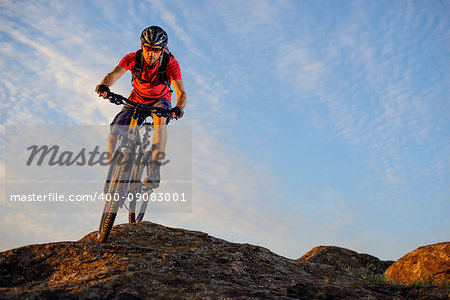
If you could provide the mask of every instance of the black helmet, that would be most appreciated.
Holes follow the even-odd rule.
[[[141,35],[141,42],[149,44],[153,46],[159,46],[163,48],[167,45],[168,39],[167,33],[160,27],[156,26],[151,26],[145,29],[144,29]]]

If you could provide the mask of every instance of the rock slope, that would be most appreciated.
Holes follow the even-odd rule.
[[[89,234],[77,242],[64,242],[25,246],[0,253],[0,299],[208,299],[407,299],[448,299],[450,289],[433,287],[427,288],[398,287],[371,282],[331,266],[288,259],[275,254],[265,248],[248,244],[237,244],[213,237],[201,232],[170,228],[148,222],[115,226],[109,242],[104,244],[96,242],[96,232]]]
[[[383,261],[369,254],[361,254],[351,250],[344,248],[332,246],[317,246],[297,260],[308,262],[317,263],[338,267],[351,272],[357,275],[367,275],[384,274],[387,268],[395,262],[393,261]]]
[[[386,270],[385,274],[387,279],[408,284],[427,283],[432,283],[440,285],[450,285],[450,242],[444,242],[431,245],[420,247],[402,257]]]

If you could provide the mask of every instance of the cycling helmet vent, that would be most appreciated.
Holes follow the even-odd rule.
[[[167,45],[168,39],[167,33],[160,27],[158,26],[151,26],[145,29],[144,29],[141,35],[141,42],[147,44],[154,46],[158,46],[163,48]]]

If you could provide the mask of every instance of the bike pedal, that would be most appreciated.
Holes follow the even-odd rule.
[[[141,189],[142,193],[149,194],[151,194],[153,192],[153,188],[151,187],[145,186],[147,185],[142,184]]]

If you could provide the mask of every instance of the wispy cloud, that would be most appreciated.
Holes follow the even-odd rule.
[[[323,77],[327,74],[325,62],[319,57],[315,56],[310,49],[301,45],[290,44],[281,46],[281,54],[278,59],[279,59],[277,64],[278,72],[282,78],[284,80],[288,82],[304,93],[306,92],[317,91],[324,87]]]
[[[162,2],[154,0],[149,1],[155,9],[156,8],[158,12],[161,16],[162,21],[169,26],[171,30],[176,36],[180,40],[184,43],[186,48],[197,55],[202,55],[200,54],[196,44],[192,39],[189,33],[177,20],[178,18],[172,13],[170,11]]]
[[[311,100],[304,103],[301,109],[307,108],[312,114],[311,118],[322,132],[334,133],[343,141],[351,145],[364,146],[367,152],[368,165],[372,168],[375,182],[374,186],[384,185],[387,189],[373,193],[375,199],[389,198],[393,201],[403,198],[413,189],[411,178],[418,175],[424,177],[425,173],[417,163],[416,150],[425,153],[440,148],[445,149],[448,145],[442,137],[448,136],[448,124],[440,110],[449,108],[441,81],[436,78],[445,69],[439,63],[435,66],[441,69],[429,72],[427,63],[445,62],[441,48],[433,48],[438,45],[445,47],[445,41],[440,39],[448,34],[449,25],[442,13],[434,14],[441,6],[435,3],[426,5],[420,12],[408,2],[397,5],[377,21],[378,26],[367,28],[369,20],[375,16],[357,5],[347,20],[323,35],[302,37],[296,42],[290,42],[285,46],[287,50],[278,63],[280,78],[291,78],[291,84],[299,94],[305,93]],[[431,158],[430,165],[447,165],[445,155],[441,155]],[[426,53],[438,51],[436,60],[431,61]],[[324,51],[314,53],[316,44],[324,44]],[[432,172],[442,174],[440,166]],[[429,117],[439,117],[438,121]]]
[[[8,102],[9,116],[3,121],[16,123],[19,119],[30,123],[65,122],[69,121],[75,122],[82,116],[86,123],[95,123],[95,119],[102,116],[92,99],[94,86],[92,83],[97,81],[93,65],[89,66],[89,61],[76,54],[82,51],[87,57],[97,55],[98,51],[88,43],[83,43],[90,40],[90,35],[80,26],[78,21],[69,17],[62,22],[54,17],[48,18],[38,18],[37,10],[41,12],[43,8],[38,3],[27,5],[27,9],[18,9],[16,5],[6,6],[4,13],[11,14],[17,13],[14,18],[1,18],[1,31],[5,39],[6,51],[2,50],[2,62],[8,67],[10,74],[20,74],[20,76],[6,76],[1,79],[5,86],[10,86],[8,93],[15,98]],[[31,98],[43,100],[30,102]],[[64,9],[56,5],[55,10]],[[67,40],[67,36],[74,37]]]

